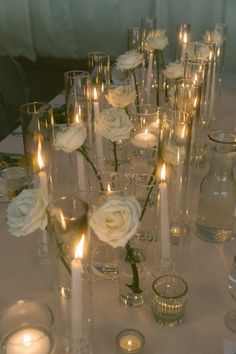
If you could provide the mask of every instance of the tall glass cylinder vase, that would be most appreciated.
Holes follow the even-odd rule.
[[[175,60],[179,60],[182,62],[186,61],[185,60],[185,54],[187,46],[191,39],[191,24],[187,23],[185,23],[177,26],[176,35],[176,45],[175,56]]]
[[[99,116],[106,103],[105,95],[107,94],[110,86],[110,57],[107,53],[103,52],[91,52],[87,54],[88,70],[90,74],[90,88],[91,110],[91,118],[92,116],[91,125],[91,137],[90,141],[91,155],[94,160],[96,160],[97,166],[100,172],[104,169],[104,148],[102,138],[100,135],[96,134],[95,127],[95,123]]]
[[[168,190],[170,227],[171,242],[174,244],[188,242],[190,233],[189,206],[187,209],[187,197],[189,185],[189,163],[191,138],[192,120],[188,114],[180,111],[170,111],[166,119],[162,121],[160,144],[160,150],[159,165],[163,164],[163,161],[168,167],[168,173],[166,177],[168,186]],[[160,171],[158,171],[158,175],[160,175]]]
[[[217,23],[213,25],[209,27],[209,28],[206,32],[204,38],[206,43],[215,45],[216,51],[216,55],[215,59],[216,63],[216,84],[221,85],[222,79],[222,75],[224,68],[225,46],[226,45],[227,33],[228,26],[224,23]]]
[[[210,82],[208,78],[209,61],[200,59],[199,60],[193,59],[187,59],[185,65],[185,79],[192,80],[193,84],[199,87],[199,92],[197,104],[196,109],[194,131],[194,143],[192,153],[192,158],[196,166],[202,166],[204,165],[207,152],[208,148],[208,142],[207,135],[209,131],[210,127],[209,110],[209,88]]]
[[[90,251],[90,235],[88,229],[88,205],[82,200],[75,197],[62,197],[50,203],[47,210],[50,239],[50,252],[52,263],[52,278],[54,289],[61,307],[62,325],[65,334],[64,339],[64,343],[65,351],[69,353],[91,353],[91,332],[92,328],[91,293]],[[78,252],[78,245],[80,249]]]
[[[158,156],[160,127],[161,120],[165,114],[165,109],[149,104],[144,104],[142,105],[135,105],[130,108],[130,117],[134,127],[130,134],[130,138],[133,152],[132,151],[133,158],[132,156],[131,167],[132,171],[137,173],[141,172],[153,175]]]
[[[51,200],[55,190],[54,165],[53,131],[53,118],[51,106],[43,102],[34,102],[28,103],[20,107],[20,117],[23,136],[24,150],[28,180],[28,184],[30,188],[36,188],[41,190],[47,202],[47,203]],[[38,241],[37,261],[42,264],[48,264],[49,259],[48,256],[48,250],[47,231],[46,229],[41,232],[41,236]]]
[[[86,169],[87,165],[85,161],[83,152],[85,152],[84,147],[86,144],[90,149],[91,131],[90,100],[90,94],[89,90],[90,78],[88,72],[76,70],[76,71],[64,72],[65,90],[66,110],[68,126],[78,126],[78,134],[86,135],[86,139],[79,151],[69,153],[69,160],[70,166],[69,170],[70,182],[73,187],[72,191],[76,194],[80,194],[85,200],[88,198],[88,185],[86,179]]]
[[[106,173],[100,174],[98,179],[95,175],[91,181],[90,191],[91,201],[91,212],[94,212],[101,206],[110,198],[116,196],[131,195],[131,181],[129,176],[125,174],[121,173],[116,173]],[[117,279],[119,276],[119,248],[114,248],[108,244],[100,240],[92,230],[92,269],[94,274],[99,277],[105,279]]]

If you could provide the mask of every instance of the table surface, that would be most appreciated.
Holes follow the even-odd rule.
[[[231,297],[227,288],[227,277],[236,249],[236,239],[232,239],[224,244],[212,244],[202,241],[193,234],[190,243],[181,249],[181,275],[187,282],[189,286],[189,294],[186,314],[182,324],[174,328],[165,328],[158,325],[152,317],[149,300],[144,306],[137,308],[126,308],[119,302],[118,297],[117,281],[94,279],[93,286],[94,336],[94,353],[100,354],[105,353],[117,353],[115,338],[118,332],[125,328],[137,328],[144,334],[146,342],[142,353],[179,354],[236,354],[236,336],[227,329],[224,323],[224,315],[231,309],[236,308],[236,304]],[[6,223],[6,205],[0,204],[0,223],[1,227],[0,248],[0,281],[1,285],[0,298],[0,309],[5,308],[10,303],[23,298],[40,299],[49,304],[52,308],[56,308],[50,277],[46,269],[35,261],[38,236],[37,232],[29,236],[18,238],[9,234]],[[236,75],[225,75],[221,92],[217,101],[217,118],[215,124],[217,128],[231,127],[236,129],[235,107],[236,103]],[[0,152],[23,153],[22,138],[10,135],[0,143]],[[56,102],[62,102],[64,96],[60,95],[56,98]]]

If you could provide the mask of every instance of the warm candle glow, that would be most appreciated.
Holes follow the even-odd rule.
[[[31,345],[31,339],[30,335],[25,334],[23,337],[23,342],[25,346],[27,346]]]
[[[111,193],[111,188],[110,183],[108,183],[107,190],[108,194]]]
[[[78,258],[82,259],[83,258],[83,254],[84,240],[85,236],[84,238],[84,234],[83,234],[79,243],[76,248],[75,253],[75,259],[80,259]]]
[[[161,171],[161,181],[165,181],[166,177],[165,164],[166,163],[163,163]]]
[[[184,32],[183,37],[183,43],[186,44],[188,43],[188,36],[186,32]]]
[[[184,139],[185,135],[186,125],[184,125],[181,133],[181,138]]]
[[[41,140],[39,139],[38,145],[38,149],[37,158],[39,168],[41,171],[44,167],[44,164],[42,156],[42,149]]]
[[[64,231],[65,229],[66,231],[66,225],[65,218],[63,214],[61,208],[60,210],[60,217],[61,225]]]
[[[94,90],[94,100],[97,100],[98,98],[96,87],[95,86],[93,92]]]

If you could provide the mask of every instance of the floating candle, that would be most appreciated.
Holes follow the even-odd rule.
[[[5,354],[49,354],[51,345],[50,340],[48,336],[44,331],[37,328],[29,327],[30,328],[25,328],[17,330],[11,335],[7,341],[5,349]]]
[[[155,134],[151,133],[146,129],[145,130],[133,133],[132,137],[131,135],[131,140],[132,144],[140,148],[145,149],[151,148],[155,147],[157,142],[157,138]]]

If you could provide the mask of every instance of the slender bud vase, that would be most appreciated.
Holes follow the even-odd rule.
[[[199,237],[206,241],[213,242],[224,242],[232,237],[233,231],[234,212],[236,203],[236,186],[233,174],[233,164],[236,153],[236,133],[232,131],[214,130],[208,135],[211,143],[211,156],[210,167],[208,173],[203,179],[200,188],[200,197],[196,225],[196,232]]]

